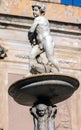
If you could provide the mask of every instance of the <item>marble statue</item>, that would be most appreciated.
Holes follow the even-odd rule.
[[[47,71],[45,72],[49,72],[51,71],[51,67],[52,65],[59,71],[60,71],[60,67],[58,62],[54,57],[54,42],[50,34],[50,31],[49,24],[48,20],[44,17],[46,9],[45,5],[40,3],[34,3],[36,4],[32,5],[33,14],[35,18],[33,23],[31,27],[28,32],[28,37],[30,42],[32,46],[32,48],[31,53],[29,57],[30,61],[30,64],[31,68],[35,69],[41,73]],[[46,65],[42,62],[41,58],[41,54],[44,53],[44,51],[48,60],[48,63]]]
[[[34,130],[55,130],[54,121],[55,116],[57,112],[57,109],[55,105],[53,106],[48,106],[44,104],[38,104],[36,105],[31,108],[30,107],[30,111],[34,118],[33,117],[34,121]]]

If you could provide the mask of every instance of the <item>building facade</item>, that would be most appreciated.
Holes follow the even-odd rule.
[[[33,21],[32,9],[31,6],[35,1],[29,0],[1,0],[0,3],[0,47],[3,50],[5,54],[0,55],[0,129],[3,130],[29,130],[29,129],[33,130],[33,121],[32,117],[29,112],[29,107],[18,105],[8,94],[8,89],[10,85],[14,82],[27,76],[30,74],[29,69],[29,59],[28,57],[30,53],[31,48],[30,44],[28,40],[27,33]],[[79,6],[69,5],[69,3],[65,5],[64,6],[64,1],[58,0],[39,0],[40,3],[41,1],[45,3],[47,8],[46,12],[46,16],[50,23],[51,33],[52,36],[55,42],[55,57],[59,62],[62,69],[62,73],[70,75],[75,77],[79,79],[80,82],[81,78],[81,9]],[[79,86],[79,89],[67,100],[58,104],[57,103],[58,108],[58,112],[55,121],[56,130],[81,130],[81,112],[80,108],[81,102],[81,89]]]

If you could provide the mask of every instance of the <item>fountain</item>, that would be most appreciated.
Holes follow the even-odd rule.
[[[61,74],[60,71],[59,74],[56,74],[52,71],[53,65],[59,72],[60,70],[60,66],[56,59],[54,57],[54,42],[51,36],[50,37],[49,23],[47,19],[45,17],[44,19],[45,9],[46,9],[44,5],[37,3],[33,5],[32,4],[33,13],[35,18],[34,22],[31,27],[28,33],[28,37],[32,47],[31,53],[29,57],[30,61],[30,72],[33,74],[12,84],[9,88],[8,92],[11,97],[18,103],[22,105],[28,106],[32,106],[30,109],[30,113],[32,114],[34,121],[34,130],[55,130],[55,127],[54,122],[57,111],[57,107],[56,104],[63,101],[67,99],[78,89],[79,85],[79,81],[75,78],[68,75]],[[44,53],[44,51],[49,62],[45,63],[44,63],[41,57],[41,54]]]

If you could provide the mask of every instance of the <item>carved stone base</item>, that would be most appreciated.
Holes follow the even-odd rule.
[[[45,104],[39,103],[41,104],[37,104],[35,105],[31,108],[30,109],[31,114],[33,115],[34,123],[34,130],[55,130],[55,128],[54,119],[57,112],[57,107],[55,105],[51,105],[49,106]]]
[[[17,103],[28,106],[34,105],[33,106],[30,110],[31,114],[33,115],[34,121],[34,130],[55,130],[54,123],[54,119],[57,112],[57,109],[55,105],[52,105],[65,100],[71,96],[76,90],[79,86],[79,81],[77,79],[70,76],[62,75],[45,74],[42,74],[38,75],[34,75],[30,77],[20,80],[11,85],[11,86],[8,91],[10,96],[12,96]]]

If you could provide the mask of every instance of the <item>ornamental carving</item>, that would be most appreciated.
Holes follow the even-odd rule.
[[[3,47],[0,45],[0,59],[5,59],[3,58],[7,57],[7,53],[6,55],[7,50]]]

